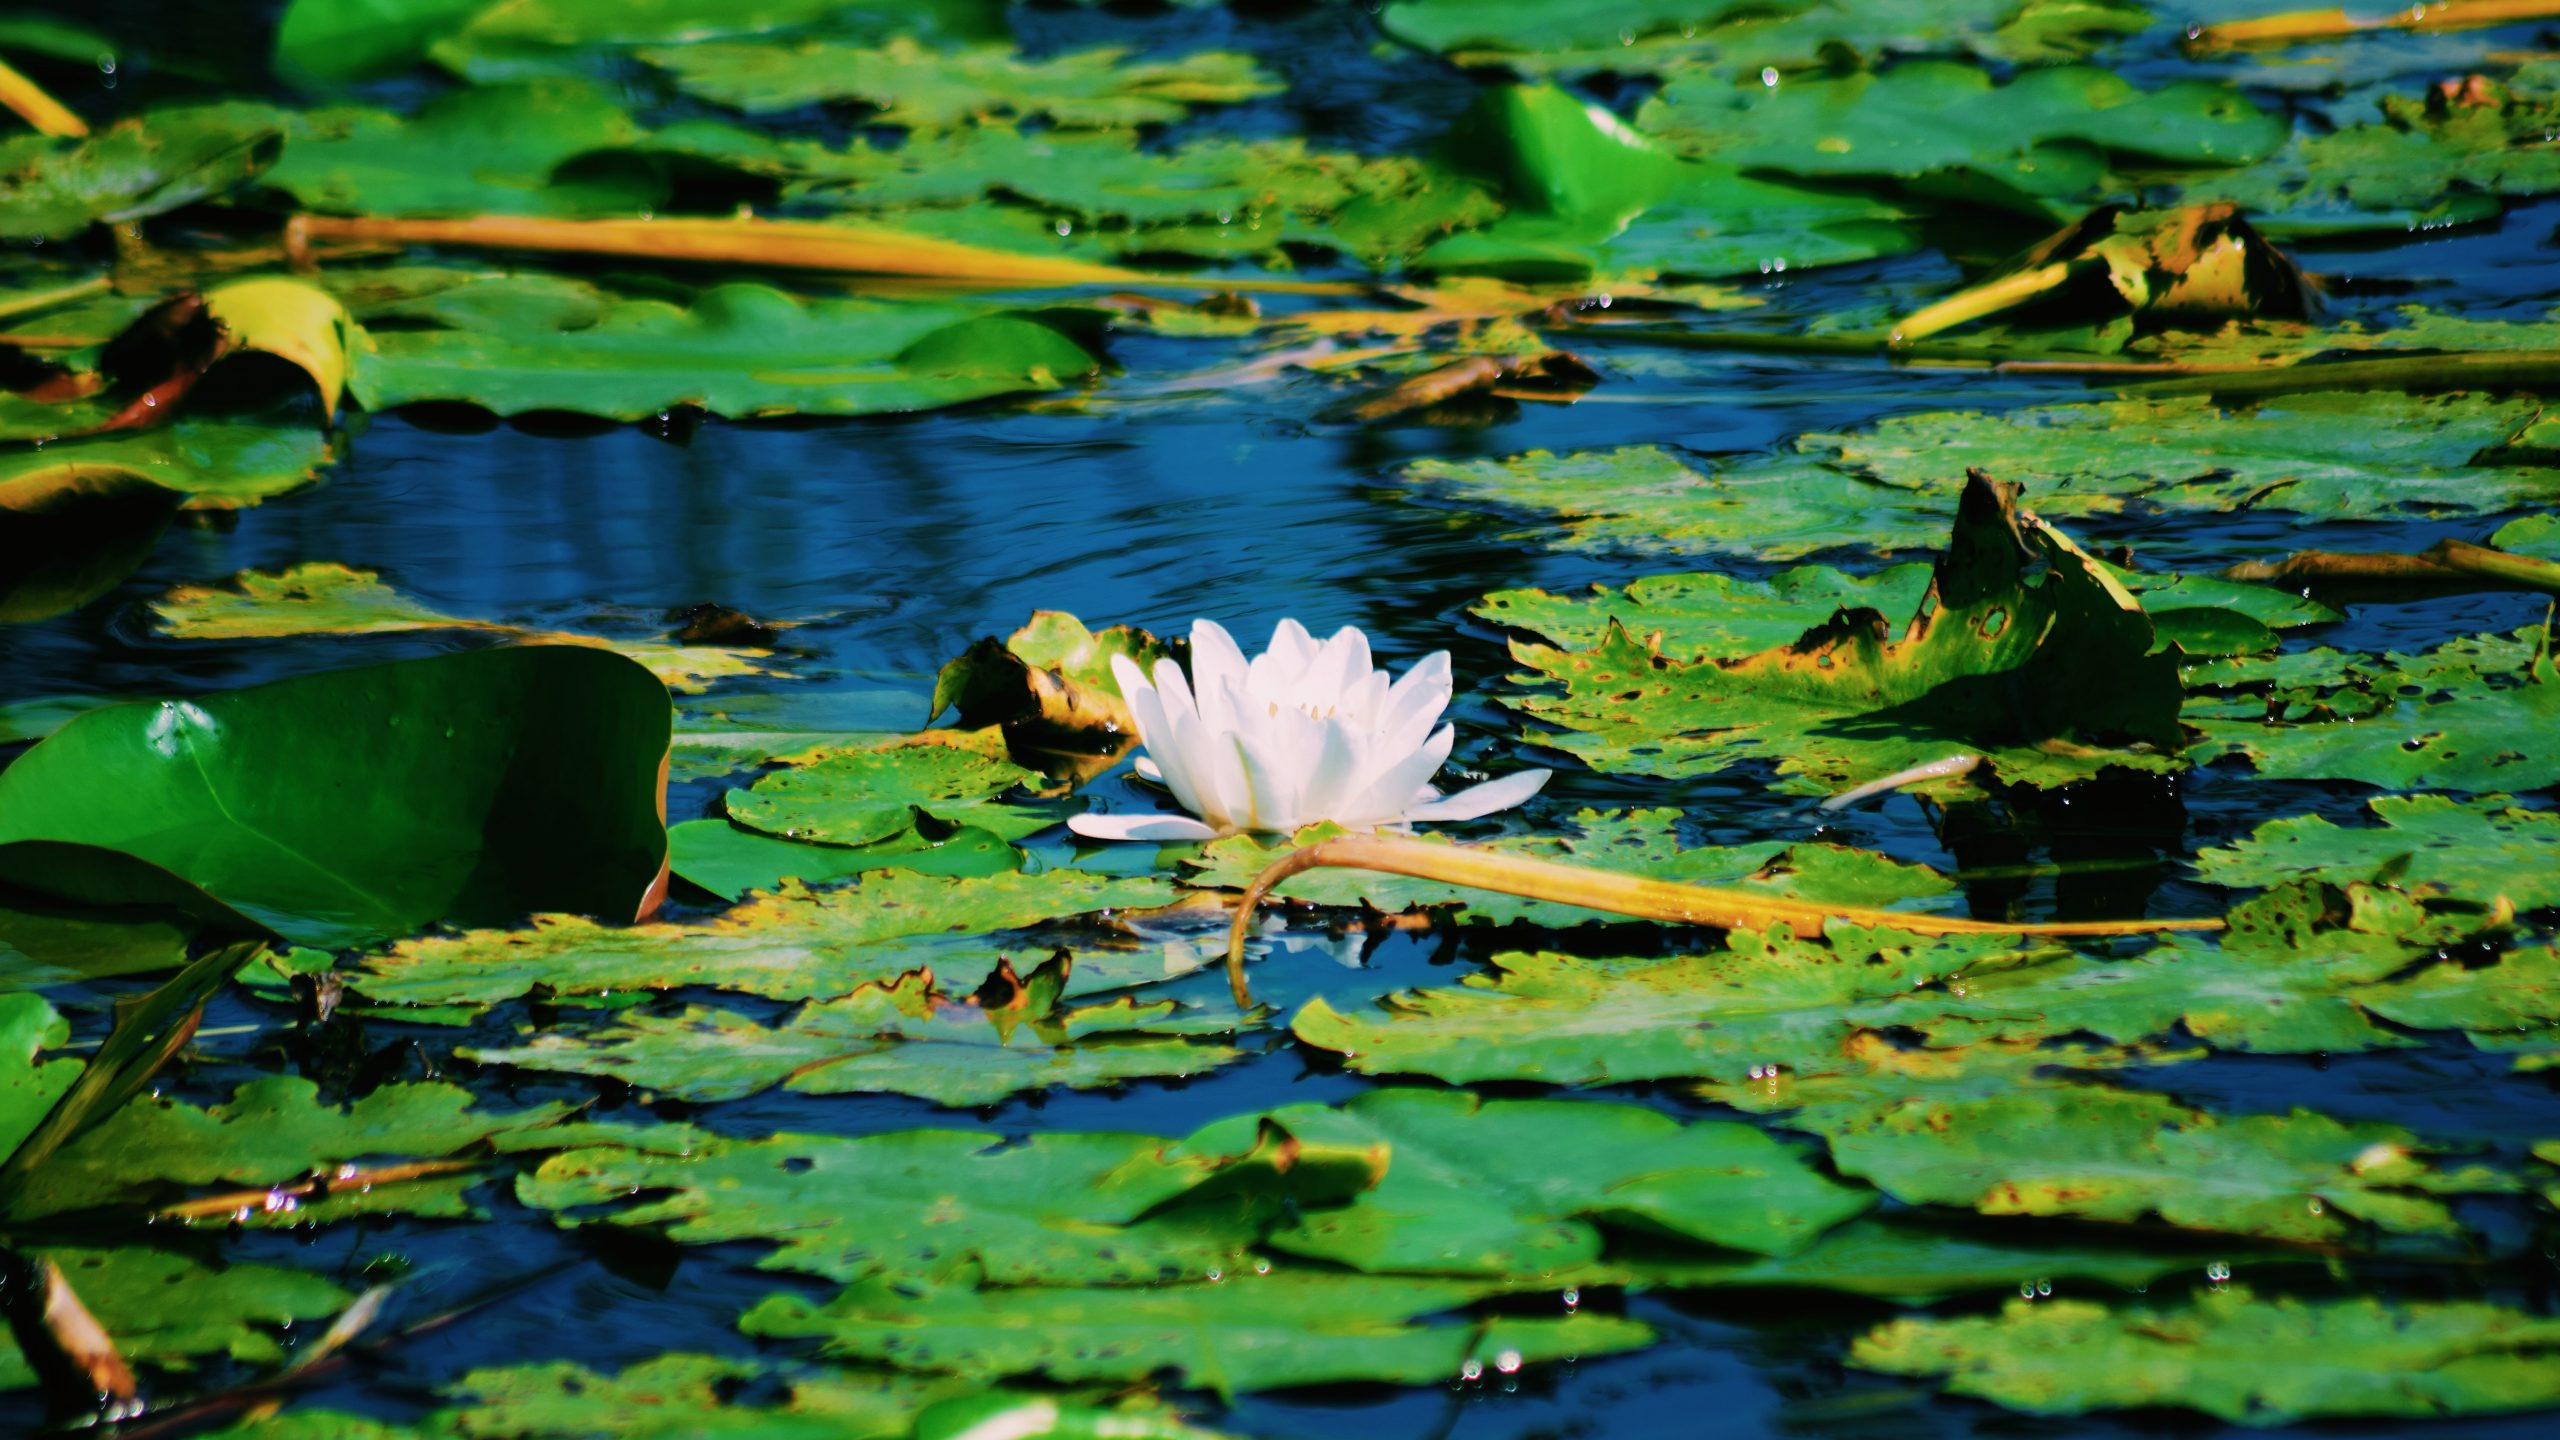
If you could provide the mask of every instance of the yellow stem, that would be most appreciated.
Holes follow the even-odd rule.
[[[872,227],[758,219],[568,220],[509,216],[423,219],[297,215],[287,224],[287,253],[303,254],[314,239],[442,245],[746,266],[992,286],[1147,286],[1224,291],[1255,290],[1315,294],[1360,294],[1357,284],[1230,277],[1174,277],[1062,258],[1026,255]]]
[[[2053,293],[2090,261],[2076,260],[2058,262],[1999,278],[1968,288],[1915,312],[1894,326],[1887,345],[1895,350],[1963,324],[1995,314]]]
[[[1244,943],[1258,905],[1267,892],[1290,877],[1313,868],[1351,868],[1401,875],[1665,922],[1754,931],[1782,923],[1801,938],[1819,938],[1830,921],[1892,927],[1928,935],[1983,934],[2055,936],[2113,936],[2224,928],[2220,919],[2002,923],[1791,900],[1730,888],[1678,883],[1459,846],[1432,844],[1393,835],[1356,835],[1329,839],[1295,851],[1263,871],[1245,891],[1232,922],[1226,960],[1232,992],[1240,1008],[1253,1005],[1242,962]]]
[[[34,82],[4,61],[0,61],[0,104],[21,117],[41,134],[58,137],[80,137],[90,134],[89,128],[79,116],[56,100]]]
[[[2560,17],[2560,0],[2439,0],[2435,3],[2413,4],[2371,19],[2353,18],[2340,9],[2296,11],[2203,26],[2184,39],[2183,48],[2192,55],[2243,47],[2280,46],[2340,38],[2379,30],[2432,31],[2487,27],[2523,21]]]

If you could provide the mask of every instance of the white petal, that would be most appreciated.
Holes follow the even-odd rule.
[[[1071,831],[1086,838],[1115,841],[1149,841],[1166,842],[1214,839],[1219,831],[1191,817],[1159,814],[1106,814],[1086,813],[1071,817],[1068,824]]]
[[[1231,812],[1248,830],[1288,832],[1302,822],[1298,807],[1298,774],[1293,773],[1287,756],[1275,753],[1240,734],[1233,742],[1246,792],[1246,805],[1240,816]]]
[[[1338,717],[1321,723],[1297,801],[1302,815],[1308,821],[1331,818],[1360,792],[1367,752],[1365,728]]]
[[[1383,733],[1395,733],[1419,726],[1417,733],[1424,733],[1434,724],[1453,696],[1454,687],[1448,654],[1444,651],[1428,655],[1394,683],[1387,694],[1376,724]]]
[[[1392,760],[1332,817],[1357,829],[1403,818],[1416,796],[1446,760],[1454,741],[1454,726],[1443,726],[1419,747]]]
[[[1538,769],[1520,772],[1468,788],[1442,799],[1414,806],[1405,811],[1403,819],[1417,821],[1452,821],[1473,819],[1519,805],[1538,793],[1553,773],[1548,770]]]
[[[1145,716],[1139,714],[1141,695],[1153,699],[1154,687],[1148,682],[1142,669],[1127,656],[1115,654],[1110,657],[1110,668],[1122,697],[1139,721],[1139,738],[1143,742],[1162,734],[1161,730],[1151,733],[1147,727]]]
[[[1133,770],[1140,779],[1160,784],[1164,782],[1164,776],[1160,766],[1148,755],[1142,754],[1133,761]]]
[[[1209,696],[1244,684],[1249,668],[1239,646],[1222,626],[1208,619],[1195,619],[1192,631],[1192,663],[1191,674],[1205,715]]]

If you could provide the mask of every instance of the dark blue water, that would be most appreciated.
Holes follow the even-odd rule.
[[[461,616],[636,636],[659,633],[668,609],[711,599],[798,627],[787,680],[730,687],[690,704],[707,711],[752,694],[800,710],[921,724],[934,668],[978,636],[1007,632],[1039,607],[1172,632],[1207,614],[1250,636],[1289,614],[1319,631],[1362,625],[1390,664],[1450,648],[1461,680],[1462,761],[1495,770],[1546,761],[1492,702],[1507,665],[1499,635],[1463,612],[1488,590],[1532,584],[1560,590],[1679,567],[1675,561],[1545,549],[1523,517],[1473,513],[1394,482],[1405,461],[1651,442],[1715,456],[1764,453],[1792,435],[1945,406],[2006,406],[2084,394],[2074,382],[1598,344],[1585,347],[1605,383],[1580,405],[1529,405],[1487,429],[1354,432],[1316,419],[1344,394],[1336,382],[1294,372],[1260,384],[1186,389],[1167,380],[1234,364],[1232,344],[1120,335],[1110,347],[1125,376],[1078,403],[985,407],[899,420],[615,428],[581,435],[368,416],[328,483],[213,526],[173,529],[130,582],[76,615],[0,633],[0,697],[195,693],[463,643],[439,636],[183,645],[150,637],[139,607],[170,586],[318,559],[375,569],[405,592]],[[1617,1300],[1664,1333],[1654,1350],[1438,1390],[1355,1388],[1245,1398],[1221,1421],[1242,1434],[1282,1437],[2197,1435],[2219,1427],[2163,1415],[2043,1423],[1842,1368],[1845,1340],[1890,1312],[1858,1301],[1727,1295]],[[203,1244],[350,1277],[387,1254],[414,1267],[407,1313],[426,1314],[502,1277],[565,1264],[557,1276],[317,1392],[309,1403],[405,1418],[472,1366],[565,1358],[607,1369],[674,1349],[750,1352],[733,1319],[757,1297],[804,1282],[754,1269],[751,1245],[607,1254],[490,1187],[488,1224],[371,1221]],[[1744,776],[1675,784],[1565,773],[1516,825],[1554,827],[1580,805],[1678,804],[1698,843],[1827,837],[1946,867],[2137,861],[2062,878],[1984,882],[1979,897],[2041,913],[2109,915],[2218,909],[2177,858],[2283,813],[2356,814],[2366,791],[2263,783],[2211,767],[2175,780],[2082,787],[1953,835],[1908,798],[1817,822]],[[1466,103],[1469,83],[1428,58],[1387,50],[1353,6],[1291,12],[1026,10],[1032,43],[1189,47],[1198,34],[1256,52],[1293,81],[1292,96],[1220,118],[1220,128],[1373,150],[1416,146]],[[2560,1134],[2552,1083],[2452,1047],[2336,1060],[2219,1057],[2134,1079],[2233,1114],[2308,1106],[2486,1146]],[[896,1097],[763,1097],[656,1112],[743,1136],[788,1129],[863,1134],[919,1126],[1184,1132],[1226,1115],[1355,1095],[1368,1083],[1267,1036],[1267,1052],[1201,1081],[1032,1097],[964,1115]],[[2414,301],[2484,316],[2539,317],[2560,300],[2559,206],[2537,206],[2492,227],[2303,255],[2311,268],[2358,281],[2340,307],[2365,317]],[[2132,543],[2164,565],[2209,566],[2301,548],[2413,549],[2487,524],[2306,525],[2285,515],[2092,523],[2085,543]],[[1308,934],[1271,957],[1260,984],[1286,1006],[1319,992],[1345,1003],[1465,974],[1484,948],[1396,934],[1365,950]],[[1764,284],[1733,324],[1783,328],[1887,294],[1942,286],[1951,267],[1929,256]],[[2366,609],[2307,643],[2405,650],[2540,618],[2538,603],[2491,596]],[[513,1100],[596,1097],[593,1086],[474,1070],[449,1058],[456,1032],[375,1022],[366,1036],[390,1075],[454,1074]],[[229,998],[178,1090],[204,1100],[275,1066],[280,1011]],[[2510,1212],[2482,1222],[2514,1243],[2500,1293],[2548,1302],[2553,1267]],[[193,84],[129,52],[118,87],[75,98],[94,114]],[[2548,1421],[2434,1425],[2430,1434],[2546,1435]],[[2135,51],[2135,74],[2188,73],[2156,34]],[[1669,1086],[1606,1093],[1691,1114],[1709,1110]],[[60,997],[95,1031],[105,986]],[[676,818],[706,812],[719,785],[681,787]],[[2306,1426],[2306,1433],[2385,1436],[2421,1426]],[[523,1012],[502,1006],[472,1036],[509,1036]],[[0,1428],[27,1414],[0,1399]]]

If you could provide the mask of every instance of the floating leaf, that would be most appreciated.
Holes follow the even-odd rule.
[[[104,1205],[140,1203],[157,1184],[246,1187],[279,1184],[327,1166],[388,1157],[441,1158],[501,1132],[549,1125],[570,1114],[571,1107],[557,1103],[501,1113],[475,1112],[471,1092],[443,1082],[396,1084],[377,1089],[346,1107],[319,1102],[313,1081],[276,1075],[241,1086],[227,1103],[202,1108],[161,1096],[128,1104],[59,1151],[34,1173],[11,1214],[21,1220]]]
[[[1657,879],[1728,885],[1781,897],[1878,907],[1952,893],[1953,884],[1926,867],[1902,864],[1877,853],[1812,841],[1772,849],[1765,845],[1682,847],[1676,834],[1677,810],[1658,808],[1613,814],[1584,810],[1571,817],[1577,835],[1560,839],[1532,836],[1503,837],[1483,844],[1485,850],[1586,864]],[[1623,922],[1625,917],[1608,912],[1397,876],[1346,869],[1322,869],[1288,879],[1272,893],[1312,904],[1364,907],[1391,915],[1419,907],[1455,906],[1462,922],[1498,924],[1519,922],[1558,927],[1594,922]],[[1344,833],[1329,824],[1309,827],[1281,844],[1243,835],[1210,842],[1188,866],[1187,883],[1241,889],[1290,851]]]
[[[2344,828],[2316,814],[2268,822],[2234,845],[2204,849],[2195,856],[2199,879],[2224,886],[2261,886],[2305,876],[2371,876],[2387,867],[2397,883],[2434,886],[2480,900],[2502,895],[2521,910],[2560,905],[2560,813],[2523,809],[2496,795],[2465,802],[2438,795],[2391,795],[2366,802],[2376,825]]]
[[[1150,877],[1117,878],[1074,871],[949,878],[888,871],[865,876],[846,888],[814,892],[794,885],[756,897],[703,925],[659,924],[619,927],[566,917],[538,917],[531,929],[480,931],[408,941],[372,957],[346,977],[349,986],[380,1004],[487,1004],[522,996],[538,986],[564,994],[708,986],[775,999],[804,1000],[847,993],[862,983],[886,981],[916,966],[967,958],[991,966],[995,945],[953,940],[1101,910],[1161,906],[1176,897],[1169,883]]]
[[[2284,320],[2305,320],[2319,307],[2316,284],[2229,205],[2198,205],[2147,211],[2106,204],[2075,221],[1974,284],[1895,323],[1890,342],[1903,346],[1962,324],[2029,308],[2040,317],[2066,313],[2072,322],[2110,325],[2127,316],[2140,328],[2186,327],[2208,329],[2225,320],[2261,316]]]
[[[354,1297],[325,1278],[301,1271],[243,1261],[216,1266],[173,1253],[136,1247],[117,1249],[54,1249],[32,1252],[59,1265],[86,1305],[128,1359],[174,1370],[189,1370],[195,1360],[222,1355],[249,1364],[273,1365],[286,1358],[275,1332],[340,1311]],[[0,1330],[0,1390],[22,1389],[36,1382],[13,1339]]]
[[[0,905],[0,992],[44,989],[86,979],[100,979],[178,969],[185,962],[189,931],[161,920],[106,918],[88,914]],[[0,1152],[10,1144],[8,1124],[0,1120]]]
[[[696,1005],[670,1016],[630,1015],[612,1028],[588,1036],[543,1035],[517,1047],[482,1047],[456,1052],[483,1063],[608,1076],[638,1087],[699,1102],[735,1099],[779,1085],[804,1094],[891,1093],[914,1095],[950,1107],[993,1105],[1013,1094],[1050,1088],[1091,1089],[1135,1079],[1198,1075],[1241,1057],[1235,1049],[1181,1038],[1199,1025],[1172,1018],[1173,1002],[1138,1003],[1125,999],[1073,1010],[1059,1003],[1068,967],[1054,959],[1024,980],[1002,965],[975,997],[952,995],[922,970],[805,1006],[773,1028],[734,1012]]]
[[[2175,1226],[2284,1240],[2324,1243],[2346,1238],[2358,1222],[2396,1233],[2449,1236],[2462,1233],[2441,1195],[2511,1191],[2513,1181],[2478,1167],[2442,1170],[2420,1159],[2421,1143],[2397,1126],[2339,1121],[2298,1108],[2287,1115],[2215,1116],[2158,1095],[2090,1086],[2044,1083],[1983,1095],[1914,1095],[1897,1101],[1808,1105],[1783,1122],[1823,1136],[1840,1173],[1866,1180],[1906,1203],[1966,1206],[1993,1215],[2069,1216],[2124,1223],[2155,1215]]]
[[[875,844],[856,847],[815,844],[781,839],[716,819],[683,822],[669,828],[670,867],[676,875],[733,903],[751,891],[776,889],[786,879],[817,885],[879,869],[899,869],[927,875],[980,878],[1022,868],[1023,853],[996,835],[981,829],[961,829],[941,839],[927,839],[914,830]]]
[[[1699,1244],[1772,1255],[1793,1254],[1873,1204],[1873,1194],[1828,1180],[1793,1151],[1746,1123],[1678,1120],[1638,1106],[1575,1101],[1487,1100],[1460,1091],[1387,1089],[1369,1091],[1338,1108],[1303,1104],[1209,1126],[1185,1144],[1229,1151],[1249,1142],[1255,1123],[1275,1124],[1298,1141],[1339,1149],[1380,1146],[1391,1156],[1384,1180],[1343,1207],[1309,1213],[1270,1236],[1271,1248],[1372,1273],[1523,1276],[1596,1261],[1606,1232],[1672,1236]]]
[[[2086,67],[2034,69],[1999,84],[1981,67],[1954,61],[1914,60],[1886,71],[1831,78],[1792,78],[1779,85],[1739,86],[1715,71],[1673,75],[1637,115],[1637,126],[1683,151],[1740,166],[1808,177],[1924,182],[1972,198],[2059,219],[2055,206],[2090,195],[2106,183],[2110,161],[2195,167],[2248,165],[2283,145],[2288,127],[2232,89],[2193,80],[2147,92],[2109,71]]]
[[[86,1067],[77,1059],[38,1059],[44,1051],[60,1047],[68,1038],[68,1025],[50,1003],[31,993],[0,993],[0,1157],[14,1152],[33,1133]]]
[[[1045,1132],[1018,1143],[986,1132],[904,1131],[862,1138],[785,1134],[754,1141],[705,1140],[688,1153],[664,1154],[600,1147],[557,1154],[517,1184],[519,1199],[546,1210],[623,1203],[609,1218],[616,1225],[660,1227],[679,1243],[767,1240],[779,1247],[760,1264],[848,1281],[883,1273],[900,1281],[972,1270],[1002,1284],[1149,1284],[1237,1270],[1251,1244],[1293,1204],[1334,1202],[1375,1182],[1381,1160],[1365,1152],[1331,1155],[1264,1136],[1243,1154],[1167,1156],[1167,1143],[1147,1136]]]
[[[1739,931],[1726,935],[1726,951],[1651,959],[1581,959],[1552,954],[1496,955],[1495,974],[1454,987],[1392,996],[1381,1015],[1344,1015],[1319,998],[1307,1002],[1290,1024],[1303,1043],[1342,1053],[1349,1068],[1364,1073],[1423,1074],[1460,1084],[1493,1079],[1583,1085],[1695,1076],[1731,1079],[1773,1064],[1799,1067],[1835,1056],[1850,1035],[1864,1026],[1888,1027],[1929,1008],[1894,1004],[1920,986],[2015,961],[2015,948],[1992,937],[1919,937],[1834,924],[1825,944]]]
[[[2193,1254],[1997,1230],[1951,1228],[1918,1216],[1869,1217],[1833,1229],[1801,1252],[1786,1255],[1712,1258],[1656,1252],[1604,1261],[1591,1272],[1597,1279],[1683,1290],[1732,1288],[1829,1291],[1912,1305],[1926,1305],[1956,1295],[2087,1279],[2125,1290],[2141,1291],[2166,1275],[2198,1265]]]
[[[842,846],[867,846],[915,829],[922,817],[952,828],[976,828],[1007,841],[1020,840],[1062,820],[1055,807],[1007,803],[1009,798],[1042,785],[1041,776],[999,758],[949,744],[894,743],[874,748],[833,751],[767,775],[747,789],[728,791],[724,809],[732,821],[770,835]]]
[[[982,1289],[962,1284],[858,1282],[823,1308],[795,1295],[772,1295],[741,1318],[741,1329],[760,1338],[818,1338],[828,1352],[911,1368],[996,1376],[1042,1375],[1061,1381],[1137,1381],[1161,1370],[1219,1394],[1363,1380],[1424,1384],[1450,1381],[1470,1359],[1481,1369],[1501,1354],[1529,1364],[1642,1348],[1654,1332],[1638,1322],[1586,1314],[1559,1320],[1497,1318],[1469,1325],[1416,1323],[1500,1292],[1484,1283],[1280,1271],[1236,1274],[1221,1281],[1144,1289]]]
[[[189,640],[273,638],[323,634],[364,635],[451,629],[487,633],[537,645],[586,645],[613,651],[643,666],[674,691],[695,692],[717,679],[773,673],[764,668],[765,653],[720,646],[692,646],[613,640],[571,632],[540,630],[452,616],[428,606],[383,583],[377,573],[330,562],[307,562],[272,574],[250,571],[234,577],[228,587],[180,586],[166,593],[149,607],[161,634]]]
[[[349,946],[443,918],[501,918],[544,907],[573,907],[624,918],[652,908],[664,861],[660,777],[668,726],[665,690],[639,666],[596,650],[546,646],[469,653],[320,674],[189,700],[119,704],[81,714],[0,773],[0,877],[94,903],[200,897],[296,943]]]
[[[2440,788],[2487,793],[2530,789],[2560,782],[2560,748],[2543,745],[2540,738],[2560,733],[2560,677],[2539,626],[2510,636],[2457,641],[2417,657],[2386,656],[2380,664],[2352,669],[2340,682],[2281,692],[2271,700],[2199,712],[2193,721],[2206,737],[2189,752],[2199,761],[2225,755],[2244,755],[2263,778],[2340,780],[2401,789]]]
[[[1535,74],[1650,73],[1685,62],[1714,65],[1732,73],[1800,69],[1825,62],[1845,51],[1871,60],[1901,53],[1960,54],[2026,64],[2081,58],[2109,39],[2138,32],[2152,22],[2149,10],[2128,0],[1830,0],[1816,4],[1739,3],[1735,0],[1491,0],[1393,0],[1381,18],[1389,33],[1472,66],[1497,64]]]
[[[0,624],[26,623],[79,609],[112,590],[142,564],[181,500],[150,477],[121,466],[58,462],[0,479]]]
[[[2560,1323],[2494,1304],[2463,1301],[2388,1302],[2369,1297],[2309,1302],[2228,1285],[2195,1296],[2182,1306],[2115,1309],[2079,1302],[2011,1302],[1998,1316],[1896,1320],[1860,1338],[1849,1353],[1850,1365],[1894,1374],[1943,1379],[1949,1390],[2038,1415],[2077,1415],[2100,1409],[2165,1407],[2198,1410],[2232,1423],[2269,1427],[2320,1416],[2405,1417],[2413,1420],[2525,1410],[2560,1404],[2560,1372],[2550,1362]]]
[[[923,130],[942,129],[989,117],[1042,118],[1067,127],[1116,127],[1168,123],[1184,119],[1196,106],[1237,103],[1278,92],[1282,87],[1245,55],[1205,51],[1171,59],[1130,62],[1125,49],[1097,48],[1024,59],[1007,45],[941,51],[902,37],[873,48],[815,39],[756,42],[707,42],[640,51],[640,59],[667,72],[686,93],[755,115],[824,102],[858,102],[876,108],[873,123]]]
[[[1565,692],[1514,699],[1513,708],[1563,731],[1539,737],[1605,771],[1665,776],[1707,773],[1758,757],[1773,762],[1785,790],[1827,792],[1965,752],[1982,753],[2012,782],[2047,784],[2086,776],[2109,764],[2164,768],[2158,753],[2100,746],[2175,744],[2178,685],[2171,657],[2158,654],[2141,606],[2065,536],[2014,511],[2015,489],[1975,472],[1960,504],[1952,537],[1921,605],[1897,638],[1877,611],[1838,611],[1791,643],[1750,655],[1683,662],[1654,652],[1614,626],[1599,646],[1577,652],[1515,643],[1514,657]]]
[[[76,236],[98,221],[137,220],[216,195],[250,180],[275,162],[283,139],[280,111],[247,102],[163,108],[123,120],[81,140],[21,134],[0,140],[0,239],[51,241]]]
[[[1002,726],[1009,741],[1034,750],[1061,748],[1116,753],[1126,749],[1136,737],[1136,724],[1111,672],[1113,657],[1126,657],[1149,673],[1164,658],[1182,659],[1187,641],[1163,642],[1147,631],[1123,625],[1092,632],[1072,614],[1039,610],[1028,623],[1001,642],[987,636],[941,667],[935,679],[931,718],[954,706],[963,727]]]
[[[716,286],[684,308],[653,300],[620,301],[595,323],[557,330],[539,316],[473,328],[395,330],[372,336],[356,391],[369,408],[382,409],[429,400],[466,401],[505,415],[552,409],[636,421],[682,405],[726,416],[774,414],[852,415],[927,409],[1008,394],[1055,389],[1095,372],[1096,359],[1056,329],[1019,314],[972,304],[844,299],[803,301],[768,287],[740,282]]]
[[[330,439],[307,426],[270,424],[248,419],[189,416],[165,426],[84,437],[0,454],[0,486],[20,494],[22,484],[46,491],[66,474],[123,473],[145,479],[196,509],[221,510],[251,505],[310,483],[333,458]]]

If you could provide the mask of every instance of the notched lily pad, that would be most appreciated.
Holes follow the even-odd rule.
[[[917,130],[944,129],[988,117],[1048,120],[1067,127],[1121,127],[1178,122],[1200,106],[1236,103],[1276,93],[1283,87],[1245,55],[1208,51],[1166,59],[1131,61],[1123,49],[1104,47],[1026,59],[1008,45],[939,50],[902,36],[877,46],[855,46],[819,39],[705,42],[640,51],[642,61],[667,72],[686,93],[755,115],[824,102],[853,102],[872,107],[871,122]]]
[[[2501,896],[2521,910],[2560,905],[2560,811],[2526,809],[2496,794],[2464,802],[2440,795],[2389,795],[2366,802],[2375,825],[2342,826],[2316,815],[2270,821],[2232,845],[2205,849],[2195,856],[2199,878],[2224,886],[2268,885],[2304,876],[2384,875],[2399,884],[2437,887],[2445,892],[2484,900]]]

